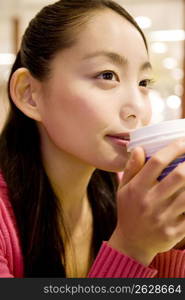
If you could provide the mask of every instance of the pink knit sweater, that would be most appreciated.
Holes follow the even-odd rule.
[[[185,278],[185,250],[177,250],[173,249],[167,252],[158,254],[154,259],[150,266],[146,267],[135,260],[112,248],[104,241],[87,277],[101,277],[118,278],[116,277],[125,278],[154,278],[152,277],[163,278],[178,277]],[[8,198],[8,192],[6,184],[3,179],[2,175],[0,173],[0,277],[14,277],[19,278],[24,277],[24,266],[19,235],[14,214]]]

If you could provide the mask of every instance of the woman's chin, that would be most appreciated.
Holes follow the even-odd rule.
[[[109,172],[113,172],[118,173],[123,172],[126,164],[126,162],[123,163],[122,161],[121,163],[113,164],[114,163],[108,164],[107,164],[98,168],[98,167],[96,168]]]

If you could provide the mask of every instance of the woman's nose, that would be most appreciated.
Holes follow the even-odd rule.
[[[136,113],[131,112],[131,110],[129,113],[128,109],[129,108],[125,109],[121,114],[121,117],[124,123],[124,125],[126,125],[129,129],[133,129],[139,126],[140,123],[139,118]]]
[[[149,101],[146,101],[143,97],[138,91],[133,88],[132,87],[132,91],[130,91],[129,96],[127,93],[127,97],[122,103],[122,104],[120,112],[120,117],[126,126],[126,124],[131,129],[140,127],[147,124],[144,123],[147,123],[150,116],[150,112]]]

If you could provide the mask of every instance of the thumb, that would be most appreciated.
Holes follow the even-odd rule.
[[[145,154],[143,148],[139,147],[137,147],[132,150],[132,151],[129,159],[124,170],[124,173],[120,182],[119,188],[120,188],[127,184],[141,169],[145,163]]]

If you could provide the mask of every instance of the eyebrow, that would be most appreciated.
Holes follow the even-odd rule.
[[[98,51],[93,53],[92,53],[85,56],[84,59],[89,59],[100,56],[103,56],[107,58],[114,64],[120,66],[124,66],[128,65],[128,61],[125,57],[118,54],[118,53],[106,51]],[[152,69],[152,66],[150,62],[149,61],[145,61],[140,67],[141,72],[142,71],[148,69]]]

